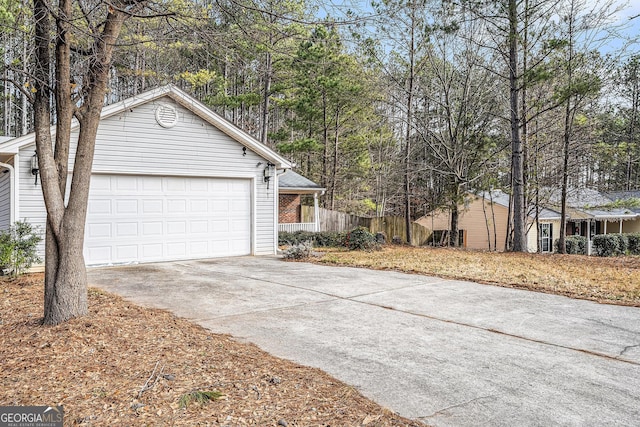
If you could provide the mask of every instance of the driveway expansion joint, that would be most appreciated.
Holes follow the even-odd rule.
[[[432,283],[413,283],[410,285],[393,289],[374,292],[350,296],[342,296],[302,286],[293,285],[273,280],[238,274],[226,274],[230,276],[256,280],[276,285],[320,294],[332,298],[327,300],[310,302],[297,305],[273,308],[270,309],[218,317],[220,318],[241,316],[252,313],[279,310],[285,310],[289,308],[297,308],[314,304],[330,302],[336,300],[341,300],[348,301],[397,312],[441,322],[466,327],[510,337],[530,342],[582,353],[597,357],[628,363],[633,365],[640,366],[639,362],[620,357],[629,349],[636,346],[630,346],[626,348],[617,356],[608,355],[603,353],[550,342],[513,334],[493,328],[487,328],[469,323],[446,319],[422,313],[399,309],[392,306],[364,301],[358,300],[357,298],[383,293],[388,293],[399,290],[447,282],[447,280],[443,280]],[[200,268],[204,270],[211,271],[206,269]]]

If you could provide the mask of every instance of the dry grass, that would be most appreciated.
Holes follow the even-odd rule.
[[[418,424],[395,415],[360,395],[356,390],[321,371],[278,359],[251,345],[238,343],[229,336],[213,334],[198,326],[160,310],[141,308],[113,295],[93,289],[89,290],[90,314],[55,327],[41,326],[42,306],[42,275],[30,275],[15,281],[0,280],[0,405],[65,405],[65,425],[126,426],[156,425],[293,426],[414,426]]]
[[[370,252],[351,251],[327,251],[319,262],[330,264],[392,270],[474,281],[502,286],[520,288],[615,304],[640,306],[640,257],[603,258],[571,255],[543,254],[498,253],[442,248],[416,248],[397,246],[387,246],[380,251]]]

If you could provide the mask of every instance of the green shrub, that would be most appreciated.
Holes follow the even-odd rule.
[[[344,242],[344,246],[351,250],[362,250],[369,251],[374,250],[379,248],[379,245],[377,241],[376,236],[363,227],[359,227],[347,233]]]
[[[573,254],[586,255],[586,251],[587,243],[586,237],[582,236],[567,236],[565,239],[565,246],[567,254]],[[559,239],[554,240],[554,246],[557,252],[559,252]]]
[[[628,245],[628,239],[626,234],[613,234],[614,238],[617,238],[619,242],[620,254],[620,255],[624,255],[627,253]]]
[[[286,246],[296,245],[307,241],[311,241],[315,247],[339,247],[343,245],[344,239],[346,233],[334,232],[316,232],[298,231],[293,233],[285,232],[279,232],[279,245],[288,245]]]
[[[623,234],[606,234],[604,235],[596,235],[593,239],[593,253],[598,256],[605,257],[623,255],[626,253],[627,245],[627,237]]]
[[[640,255],[640,233],[633,233],[627,235],[627,249],[630,255]]]
[[[28,270],[35,262],[41,261],[37,254],[37,245],[42,239],[40,229],[25,221],[17,221],[10,229],[0,232],[0,271],[5,272],[14,277],[22,274]]]
[[[285,259],[296,259],[294,260],[304,259],[310,257],[312,252],[313,246],[312,241],[308,239],[308,241],[295,244],[291,246],[285,250],[283,255]]]
[[[346,235],[346,233],[342,232],[319,232],[315,233],[314,240],[314,245],[318,247],[338,247],[342,246]]]

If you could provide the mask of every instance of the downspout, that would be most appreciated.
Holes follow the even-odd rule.
[[[17,214],[16,196],[17,192],[16,188],[17,184],[16,176],[14,167],[12,165],[0,162],[0,167],[3,167],[9,170],[10,176],[10,226],[13,226],[16,220]]]

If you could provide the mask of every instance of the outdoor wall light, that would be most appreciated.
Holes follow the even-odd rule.
[[[269,183],[271,179],[271,178],[275,176],[275,165],[269,162],[266,166],[264,170],[264,180],[267,184],[267,190],[269,187]]]
[[[35,180],[34,185],[37,185],[38,179],[39,169],[37,152],[36,154],[35,152],[31,159],[31,174],[35,176]]]

